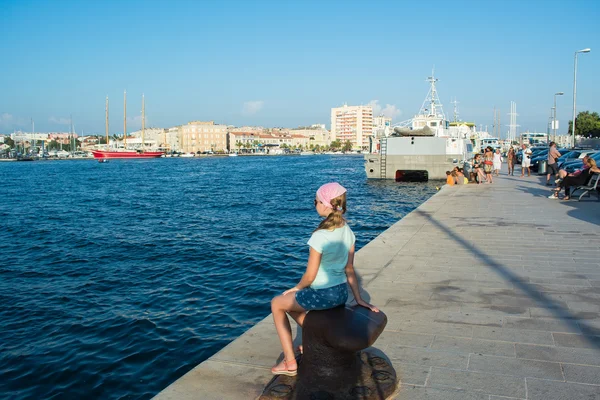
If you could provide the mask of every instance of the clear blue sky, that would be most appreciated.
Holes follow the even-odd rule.
[[[494,2],[470,1],[246,1],[70,1],[0,0],[0,133],[31,129],[30,119],[34,118],[36,131],[68,130],[67,120],[72,113],[77,132],[104,132],[104,96],[110,99],[111,133],[122,132],[123,90],[127,89],[129,128],[139,128],[142,92],[146,97],[147,124],[166,128],[193,120],[213,120],[224,124],[292,127],[316,123],[330,124],[330,108],[344,104],[366,104],[376,99],[383,109],[396,110],[396,122],[410,117],[418,111],[429,88],[425,80],[434,65],[439,82],[438,91],[447,115],[452,113],[451,99],[458,98],[461,119],[492,127],[494,105],[500,109],[502,126],[509,123],[510,100],[516,101],[520,130],[545,131],[556,91],[566,92],[558,101],[558,116],[564,131],[572,109],[574,51],[589,47],[593,52],[579,55],[577,110],[600,111],[600,1],[510,1]]]

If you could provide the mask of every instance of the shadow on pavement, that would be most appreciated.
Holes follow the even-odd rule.
[[[551,312],[554,317],[561,319],[563,323],[583,333],[583,338],[592,346],[600,349],[600,340],[590,336],[595,336],[600,335],[600,329],[591,326],[583,320],[579,318],[568,309],[538,290],[530,284],[523,281],[520,277],[485,253],[439,221],[435,219],[428,213],[423,212],[418,209],[414,211],[427,219],[432,224],[444,232],[461,246],[470,252],[484,263],[526,295]]]

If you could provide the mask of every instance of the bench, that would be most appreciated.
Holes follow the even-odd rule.
[[[387,360],[365,350],[375,342],[387,324],[387,316],[382,312],[375,313],[364,307],[346,305],[327,310],[309,312],[304,321],[302,332],[303,349],[304,353],[301,357],[297,377],[279,376],[272,379],[261,395],[260,400],[283,399],[359,399],[363,400],[376,399],[384,399],[393,394],[397,387],[396,372]]]
[[[600,201],[600,192],[598,188],[598,182],[600,179],[600,174],[594,173],[588,181],[586,185],[578,186],[573,190],[572,195],[578,190],[583,190],[583,193],[579,196],[578,201],[581,201],[582,197],[587,194],[590,198],[590,192],[595,191],[598,196],[598,201]]]

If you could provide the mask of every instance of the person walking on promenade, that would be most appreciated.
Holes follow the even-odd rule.
[[[550,181],[550,176],[553,175],[558,178],[558,168],[557,159],[561,156],[560,152],[556,148],[556,143],[551,141],[548,153],[547,168],[547,175],[546,186],[552,186],[552,183]]]
[[[516,158],[516,154],[513,147],[511,146],[507,154],[508,176],[509,175],[514,175],[514,166]]]
[[[275,325],[283,350],[284,359],[270,370],[273,374],[293,376],[297,375],[297,363],[293,348],[291,328],[287,315],[288,314],[302,327],[307,311],[329,309],[345,304],[348,296],[347,284],[349,285],[358,305],[368,308],[372,311],[379,312],[378,308],[366,302],[361,298],[359,284],[353,267],[355,246],[355,236],[343,217],[346,211],[346,189],[338,183],[332,182],[322,186],[317,190],[314,202],[317,213],[324,218],[313,233],[308,242],[310,249],[306,271],[298,284],[272,300],[271,308]]]
[[[495,175],[498,176],[501,169],[502,162],[503,160],[500,149],[499,148],[494,152],[493,157],[493,166]]]
[[[489,146],[485,149],[483,165],[484,163],[484,170],[487,184],[488,183],[493,183],[492,177],[493,165],[493,149]]]
[[[576,176],[567,176],[560,182],[558,187],[554,189],[554,193],[549,196],[550,199],[558,199],[559,192],[563,187],[565,190],[565,195],[562,200],[569,200],[571,192],[571,187],[575,187],[587,184],[592,174],[596,173],[600,173],[600,170],[597,166],[596,161],[592,158],[588,158],[587,161],[588,168],[583,170],[581,173]]]
[[[528,178],[531,174],[530,167],[530,158],[532,153],[531,149],[528,148],[527,145],[523,144],[522,147],[522,161],[521,165],[522,167],[521,174],[521,178],[524,177],[525,171],[526,169],[527,173]]]

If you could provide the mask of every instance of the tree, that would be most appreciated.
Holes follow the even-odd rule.
[[[15,147],[15,143],[13,139],[7,136],[6,138],[5,136],[4,143],[7,145],[11,148],[13,148]]]
[[[348,139],[344,144],[342,150],[345,152],[349,152],[352,148],[352,144]]]
[[[576,118],[576,136],[589,137],[600,137],[600,115],[596,112],[583,111],[578,114]],[[572,134],[572,119],[569,122],[569,134]]]
[[[342,146],[341,140],[337,139],[335,141],[331,142],[330,147],[334,149],[340,149]]]

